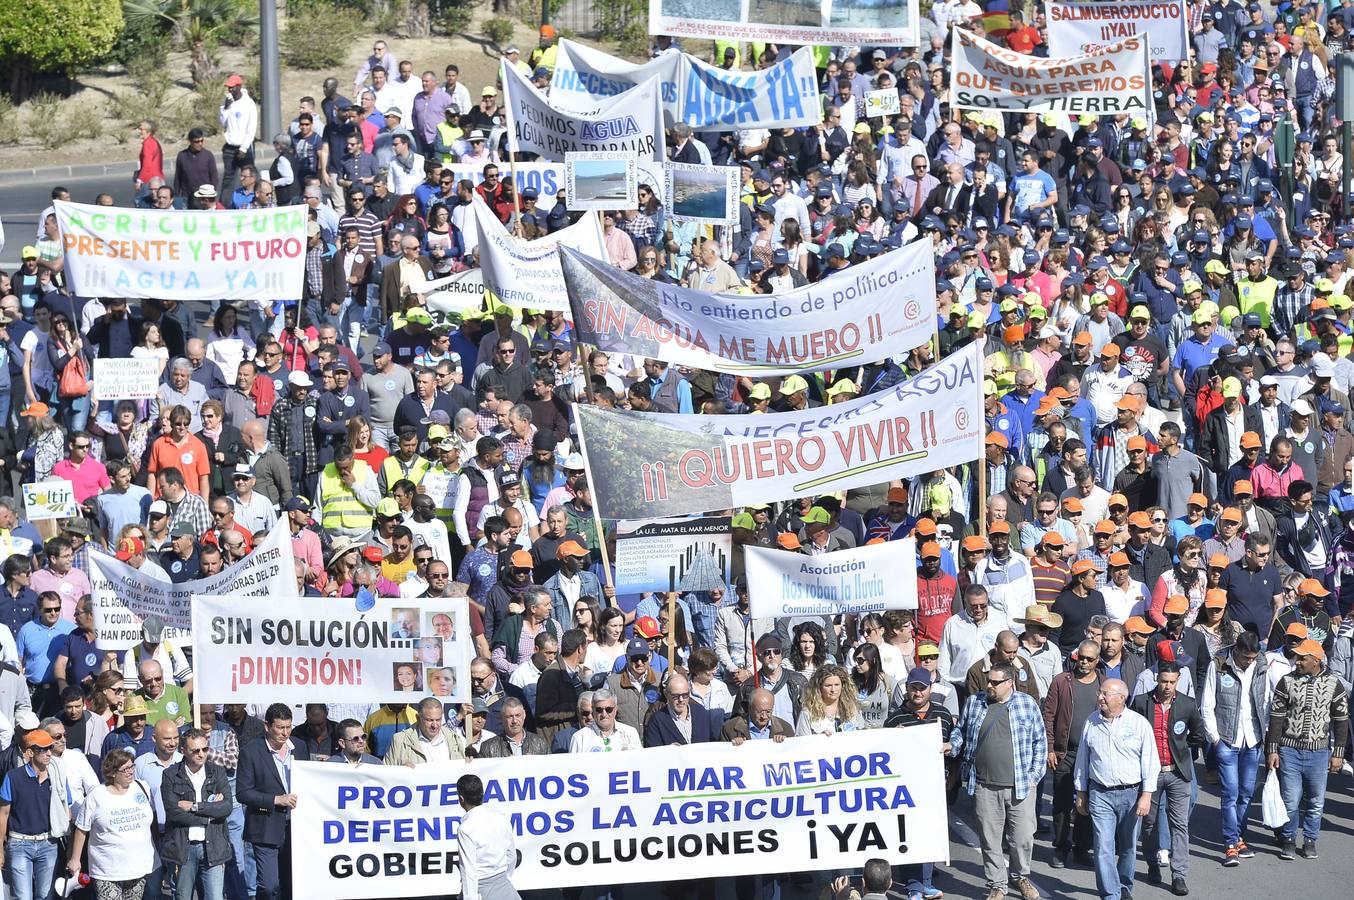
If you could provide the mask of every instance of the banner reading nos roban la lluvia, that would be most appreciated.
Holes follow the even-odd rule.
[[[245,559],[213,576],[177,583],[161,581],[147,576],[116,558],[93,549],[89,553],[89,575],[94,603],[94,618],[98,648],[106,650],[120,650],[132,647],[142,640],[141,624],[146,615],[159,615],[166,623],[166,637],[188,643],[191,639],[191,599],[193,594],[228,594],[236,596],[296,597],[297,589],[292,542],[287,528],[276,528]]]
[[[581,404],[575,407],[588,462],[593,501],[603,518],[636,518],[679,515],[770,502],[876,484],[980,458],[984,433],[981,387],[982,371],[977,345],[969,345],[894,388],[825,407],[762,415],[714,416],[611,411]]]
[[[484,780],[486,806],[503,812],[513,825],[520,862],[511,880],[520,891],[570,885],[629,884],[762,873],[857,869],[873,856],[898,864],[948,860],[946,805],[939,726],[923,725],[911,728],[864,730],[822,739],[712,743],[590,755],[582,766],[579,756],[561,755],[477,760],[470,766],[447,764],[413,768],[296,762],[291,787],[299,798],[291,822],[294,900],[439,896],[460,892],[456,831],[463,813],[456,800],[455,781],[468,772]]]
[[[1147,38],[1142,35],[1127,38],[1091,54],[1059,58],[1041,58],[1018,53],[958,27],[954,31],[951,105],[956,108],[1032,112],[1146,115],[1150,109],[1151,85]]]
[[[900,356],[929,341],[937,326],[934,259],[930,248],[919,242],[892,251],[830,279],[774,295],[710,294],[633,275],[561,244],[561,262],[579,340],[606,351],[626,353],[719,372],[765,376],[829,370]]]
[[[65,251],[65,270],[75,292],[83,296],[134,298],[172,297],[180,301],[207,300],[293,300],[302,294],[307,217],[302,206],[268,209],[191,211],[115,208],[54,201],[54,205]]]
[[[696,131],[748,127],[770,128],[814,126],[821,120],[821,104],[811,48],[805,47],[764,69],[753,71],[730,70],[713,66],[689,54],[671,51],[641,65],[563,38],[550,82],[549,99],[555,109],[575,115],[591,115],[618,96],[658,76],[663,106],[668,123],[684,123]]]

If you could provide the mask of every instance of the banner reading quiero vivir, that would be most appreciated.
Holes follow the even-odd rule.
[[[751,615],[755,618],[768,617],[815,616],[877,612],[890,609],[917,609],[916,579],[902,576],[916,569],[916,547],[914,538],[905,539],[841,550],[823,555],[811,556],[769,548],[750,546],[744,547]]]
[[[294,299],[302,294],[307,217],[304,206],[251,210],[179,211],[96,206],[58,201],[53,201],[65,252],[65,271],[75,293],[84,296],[133,298],[172,297],[179,301],[262,300],[272,301]]]
[[[510,151],[535,153],[548,160],[562,161],[569,152],[623,151],[660,162],[666,158],[663,112],[659,81],[656,77],[626,93],[609,99],[587,115],[571,115],[555,109],[548,98],[506,61],[499,67],[509,123],[508,144]]]
[[[621,352],[719,372],[763,376],[831,370],[903,355],[931,339],[937,323],[933,250],[921,241],[892,251],[828,279],[776,295],[713,294],[661,283],[620,270],[562,243],[560,255],[578,339],[608,352]]]
[[[290,703],[331,702],[338,698],[349,703],[409,703],[431,694],[449,703],[469,700],[470,626],[465,598],[443,599],[379,598],[372,608],[360,611],[352,598],[201,596],[192,597],[193,641],[196,697],[199,702]]]
[[[575,247],[590,255],[605,259],[602,231],[596,214],[586,214],[570,226],[532,241],[519,239],[507,231],[477,194],[473,200],[474,222],[478,232],[478,252],[484,287],[505,305],[541,310],[570,311],[569,296],[561,271],[560,257],[556,251],[557,246]]]
[[[709,64],[689,54],[671,51],[643,64],[635,64],[563,38],[550,82],[549,101],[556,110],[578,116],[593,114],[613,98],[657,76],[667,124],[684,123],[696,131],[749,127],[772,128],[814,126],[821,120],[821,104],[811,48],[804,47],[766,69],[755,71],[726,70]]]
[[[104,650],[126,650],[141,641],[141,623],[146,616],[156,614],[166,622],[166,638],[188,643],[191,639],[191,599],[194,594],[229,594],[236,598],[259,596],[276,598],[295,597],[297,593],[295,565],[291,537],[286,527],[272,529],[264,541],[243,560],[215,575],[176,584],[151,578],[112,556],[91,548],[89,554],[89,575],[94,603],[94,622],[97,634],[97,646]]]
[[[947,861],[948,847],[943,758],[938,724],[842,733],[833,737],[700,744],[591,755],[584,766],[576,755],[555,755],[477,760],[469,765],[384,766],[297,762],[291,787],[298,799],[291,823],[294,900],[443,896],[460,892],[456,831],[463,813],[456,799],[455,781],[468,772],[484,780],[486,807],[501,810],[513,826],[519,862],[511,880],[518,890],[731,877],[745,874],[858,869],[872,856],[897,864]],[[626,892],[656,897],[656,887]]]
[[[1188,58],[1187,13],[1185,0],[1143,0],[1139,2],[1058,2],[1054,0],[1047,6],[1049,56],[1072,57],[1108,47],[1126,38],[1139,34],[1147,36],[1150,59],[1161,62],[1177,62]]]
[[[712,416],[614,411],[583,405],[574,406],[589,467],[593,501],[604,519],[683,515],[832,492],[901,478],[979,459],[984,434],[979,347],[971,344],[893,388],[830,406],[773,414]]]
[[[957,27],[954,32],[951,105],[956,108],[1033,112],[1109,115],[1124,113],[1145,116],[1150,109],[1151,80],[1149,73],[1148,39],[1142,35],[1130,37],[1086,55],[1046,59],[1017,53]]]

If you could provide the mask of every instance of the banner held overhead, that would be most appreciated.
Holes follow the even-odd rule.
[[[584,405],[575,406],[588,459],[594,505],[604,519],[682,515],[837,491],[905,477],[980,458],[985,429],[981,391],[982,371],[977,344],[965,347],[894,388],[827,407],[762,415],[709,416],[611,411]]]
[[[710,40],[766,42],[797,45],[872,45],[915,47],[919,42],[919,3],[914,0],[748,0],[649,0],[649,34]]]
[[[899,576],[916,568],[916,540],[910,538],[847,549],[812,557],[776,549],[752,546],[744,547],[751,617],[832,616],[849,613],[859,614],[894,609],[917,609],[916,579]]]
[[[474,223],[477,230],[483,286],[501,302],[509,306],[568,312],[570,308],[568,293],[561,271],[557,246],[576,247],[591,255],[605,257],[601,227],[595,215],[586,215],[570,226],[533,241],[522,240],[509,233],[478,195],[473,200]]]
[[[1051,57],[1072,57],[1104,49],[1126,38],[1139,34],[1146,35],[1150,59],[1157,61],[1176,62],[1188,59],[1189,49],[1186,0],[1142,0],[1138,2],[1059,2],[1055,0],[1048,5],[1048,48]]]
[[[510,151],[536,153],[545,159],[562,161],[569,152],[627,151],[639,157],[662,161],[666,156],[665,132],[659,80],[655,77],[635,88],[613,98],[586,116],[569,115],[554,108],[547,97],[505,60],[500,69],[509,123],[508,144]]]
[[[1139,34],[1090,54],[1063,58],[1041,58],[1018,53],[958,27],[954,31],[951,105],[956,108],[1033,112],[1108,115],[1120,114],[1147,115],[1151,108],[1150,99],[1151,83],[1147,38]]]

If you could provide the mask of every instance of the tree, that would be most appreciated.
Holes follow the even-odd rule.
[[[124,19],[120,0],[0,0],[0,68],[8,68],[10,75],[9,93],[16,98],[26,96],[31,88],[33,75],[41,73],[63,73],[98,60],[110,51],[123,28]]]

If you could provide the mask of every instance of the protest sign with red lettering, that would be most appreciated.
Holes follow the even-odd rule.
[[[1144,115],[1151,109],[1148,40],[1143,34],[1130,37],[1089,54],[1058,58],[1041,58],[1018,53],[962,29],[955,29],[953,51],[954,65],[950,104],[957,108],[1077,114],[1111,115],[1121,113]]]
[[[1141,34],[1147,37],[1149,58],[1156,61],[1177,62],[1188,58],[1189,49],[1185,0],[1142,0],[1138,2],[1058,2],[1054,1],[1048,5],[1048,44],[1050,57],[1070,57],[1101,50],[1127,38]]]
[[[590,473],[593,501],[604,518],[630,518],[681,515],[832,492],[899,479],[980,458],[985,428],[981,392],[982,368],[977,345],[970,344],[896,387],[826,407],[760,415],[685,415],[615,411],[584,405],[574,406]]]
[[[560,248],[561,267],[568,290],[578,339],[606,351],[626,353],[724,373],[766,376],[839,369],[903,355],[929,340],[937,327],[934,259],[931,247],[917,241],[822,281],[775,295],[713,294],[662,283],[625,272],[562,244]]]

